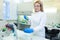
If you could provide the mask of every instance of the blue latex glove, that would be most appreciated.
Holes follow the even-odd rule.
[[[24,31],[26,33],[31,33],[35,30],[29,28],[25,28]]]
[[[25,14],[24,17],[26,20],[29,20],[27,16]]]

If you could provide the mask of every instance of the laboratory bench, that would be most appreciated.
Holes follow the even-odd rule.
[[[56,39],[56,40],[60,40],[60,28],[54,27],[53,26],[50,27],[50,26],[47,26],[47,25],[45,26],[45,37],[46,39],[55,40]],[[19,25],[18,28],[19,30],[23,30],[24,28],[29,28],[30,26],[29,24],[23,25],[23,24],[18,24]],[[59,37],[57,37],[58,35]],[[20,28],[20,29],[19,28]]]
[[[14,23],[17,26],[17,28],[19,31],[17,31],[18,38],[17,36],[15,37],[15,36],[11,36],[13,34],[9,35],[9,33],[7,34],[3,32],[0,31],[0,40],[15,40],[16,37],[16,40],[60,40],[60,28],[57,28],[57,27],[49,27],[49,26],[45,26],[45,38],[43,38],[33,35],[33,33],[32,34],[27,34],[27,33],[25,33],[22,31],[24,28],[29,28],[30,26],[29,24],[25,24],[25,25],[19,23],[17,24],[17,23]],[[2,39],[2,38],[4,38]],[[5,34],[5,35],[4,34]],[[4,35],[4,36],[3,35]],[[7,36],[6,35],[7,35]]]
[[[26,33],[22,32],[24,31],[20,31],[18,32],[17,30],[17,34],[19,35],[15,36],[11,36],[13,35],[11,34],[8,36],[7,36],[0,38],[0,40],[50,40],[48,39],[47,39],[40,37],[33,35],[33,33],[30,34]],[[17,36],[18,36],[18,37],[17,38]]]

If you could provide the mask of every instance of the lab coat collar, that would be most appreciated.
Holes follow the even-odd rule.
[[[30,15],[38,15],[44,13],[40,11],[39,12],[35,12]]]

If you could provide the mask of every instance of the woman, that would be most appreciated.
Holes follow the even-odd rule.
[[[43,6],[41,2],[40,1],[36,1],[34,4],[34,6],[35,14],[34,12],[31,16],[31,20],[30,18],[31,22],[31,27],[29,28],[25,28],[24,32],[29,33],[35,32],[35,35],[42,37],[45,37],[45,27],[44,27],[46,23],[46,15],[43,11]]]

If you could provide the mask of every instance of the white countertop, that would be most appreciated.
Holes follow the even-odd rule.
[[[36,36],[35,36],[31,34],[23,33],[25,32],[21,31],[18,30],[17,32],[18,36],[18,40],[49,40],[44,38],[43,38]],[[5,37],[4,36],[3,40],[15,40],[15,37],[10,35],[11,36]]]

